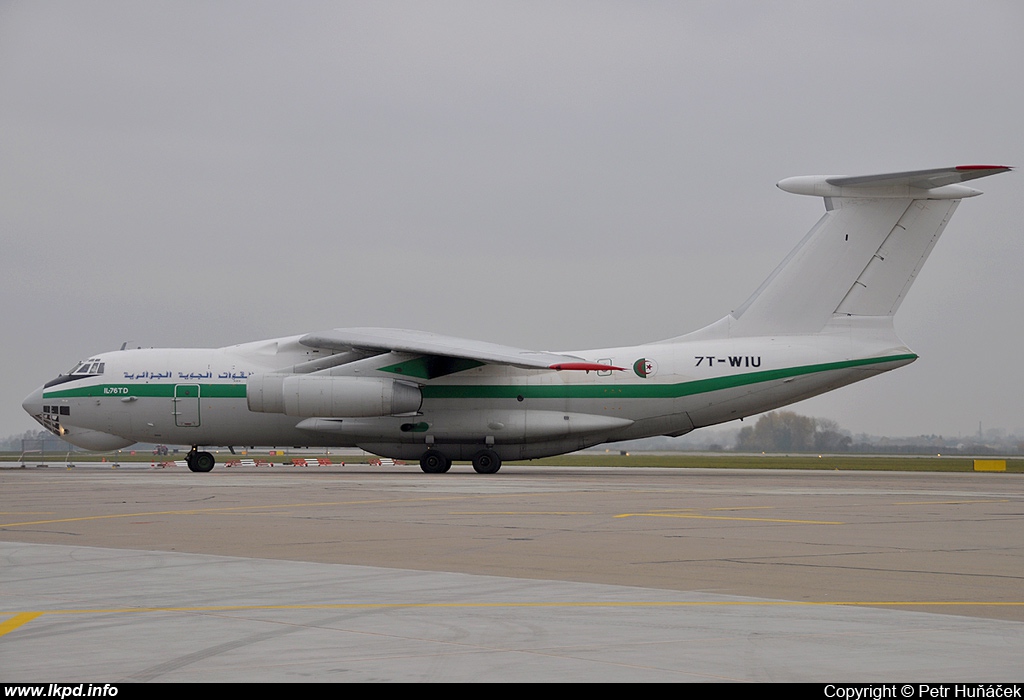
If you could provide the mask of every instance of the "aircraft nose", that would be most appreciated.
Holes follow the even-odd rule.
[[[39,387],[25,398],[22,403],[24,410],[33,416],[40,414],[42,411],[43,388]]]

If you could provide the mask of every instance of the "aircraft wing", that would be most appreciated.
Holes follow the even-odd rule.
[[[307,334],[298,341],[308,347],[344,352],[349,351],[392,352],[467,360],[488,364],[501,364],[527,369],[550,370],[623,370],[623,368],[590,362],[578,356],[558,353],[532,351],[509,346],[442,335],[424,331],[378,328],[354,328],[350,329],[337,329]]]

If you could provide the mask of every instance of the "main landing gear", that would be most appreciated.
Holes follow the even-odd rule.
[[[185,460],[189,468],[193,472],[209,472],[214,468],[216,461],[213,455],[208,452],[199,452],[197,446],[192,446],[191,450],[186,454]]]
[[[443,452],[435,449],[429,449],[421,455],[420,463],[421,469],[426,473],[435,474],[444,473],[450,470],[452,462]],[[501,464],[501,460],[498,454],[490,449],[483,449],[476,453],[471,460],[475,471],[482,474],[493,474],[499,471]]]
[[[452,462],[448,457],[438,450],[433,449],[429,449],[421,456],[420,463],[423,472],[433,474],[445,473],[450,469]]]
[[[497,453],[489,449],[485,449],[476,453],[471,460],[475,471],[481,474],[493,474],[499,471],[501,464],[501,460]]]

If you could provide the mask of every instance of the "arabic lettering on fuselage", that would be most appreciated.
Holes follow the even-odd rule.
[[[126,379],[137,380],[158,380],[171,378],[174,374],[170,371],[156,372],[145,371],[139,372],[129,372],[125,371],[122,376]],[[209,379],[213,377],[213,372],[209,370],[202,372],[177,372],[177,379],[183,379],[194,380]],[[244,380],[254,373],[251,371],[237,371],[233,372],[219,372],[216,378],[223,379]]]

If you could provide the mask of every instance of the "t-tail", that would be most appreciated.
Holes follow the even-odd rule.
[[[750,298],[730,315],[691,336],[744,337],[818,334],[838,324],[846,328],[860,326],[877,328],[890,322],[962,198],[982,194],[962,182],[1008,171],[1008,166],[970,165],[936,169],[850,177],[830,176],[791,177],[778,183],[778,187],[790,193],[824,197],[826,213]]]

